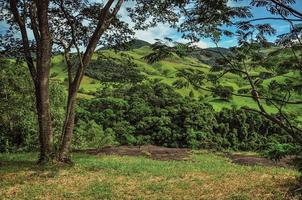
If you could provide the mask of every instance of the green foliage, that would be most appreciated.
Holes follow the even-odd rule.
[[[6,151],[23,150],[33,149],[37,144],[37,138],[33,136],[36,134],[36,129],[37,123],[35,113],[35,108],[33,94],[33,89],[31,85],[31,81],[27,73],[26,68],[19,64],[11,62],[7,60],[0,60],[0,112],[0,152]],[[15,67],[13,68],[13,64]]]
[[[264,156],[265,155],[271,159],[276,161],[280,161],[283,158],[288,155],[292,155],[297,151],[297,147],[295,145],[291,144],[272,143],[271,143],[267,145],[270,147],[264,152]]]
[[[234,88],[230,86],[225,86],[219,85],[217,86],[212,89],[214,91],[212,92],[214,97],[219,97],[224,100],[228,101],[228,100],[232,99]]]
[[[51,72],[50,78],[54,78],[58,76],[60,74],[57,72],[53,72],[52,74]]]
[[[34,89],[32,85],[32,80],[30,80],[27,69],[21,64],[6,60],[0,60],[1,69],[0,70],[0,126],[0,152],[13,151],[30,151],[38,149],[38,140],[36,111],[34,93]],[[65,88],[55,81],[50,84],[51,104],[51,115],[53,120],[55,139],[57,142],[64,117]]]
[[[154,81],[131,86],[115,88],[109,87],[98,91],[97,97],[91,100],[81,100],[77,114],[77,118],[86,122],[93,120],[105,130],[109,129],[120,144],[126,144],[135,145],[150,144],[161,145],[171,147],[188,147],[196,149],[202,148],[223,149],[243,150],[252,151],[261,151],[265,149],[267,143],[275,141],[286,143],[291,143],[292,139],[279,128],[269,121],[258,115],[244,110],[224,109],[217,114],[210,105],[206,104],[199,100],[188,97],[184,97],[175,92],[173,88],[160,82]]]
[[[137,68],[137,66],[128,55],[121,53],[121,59],[116,58],[107,57],[101,54],[98,54],[98,58],[95,60],[93,60],[89,67],[86,69],[85,74],[92,78],[99,80],[103,83],[116,83],[114,84],[123,83],[136,83],[141,82],[144,78],[144,76],[140,74],[140,72]]]
[[[103,130],[102,126],[99,125],[94,122],[96,121],[91,121],[85,122],[81,120],[79,120],[76,127],[74,131],[74,141],[72,145],[73,148],[79,149],[96,148],[100,148],[108,145],[112,145],[116,144],[115,139],[115,137],[110,129]]]

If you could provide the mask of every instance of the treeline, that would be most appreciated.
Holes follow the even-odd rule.
[[[215,112],[212,107],[201,100],[181,96],[172,87],[157,81],[146,81],[135,84],[124,84],[117,87],[108,86],[99,90],[93,99],[82,99],[77,107],[76,122],[73,143],[73,149],[97,148],[108,145],[139,145],[148,144],[161,145],[169,147],[187,147],[197,149],[239,150],[250,151],[264,151],[279,144],[288,144],[293,145],[293,139],[279,127],[259,115],[248,112],[243,109],[224,109],[219,112]],[[37,124],[34,106],[33,93],[26,69],[22,66],[10,67],[14,63],[7,61],[1,61],[0,86],[0,152],[25,151],[35,151],[39,148]],[[61,128],[64,118],[64,103],[66,99],[65,87],[57,82],[52,82],[51,93],[52,116],[53,120],[55,145],[59,140]]]
[[[108,136],[118,144],[133,145],[139,145],[148,144],[161,145],[169,147],[185,147],[197,149],[237,150],[246,151],[263,151],[272,147],[269,145],[293,143],[293,139],[280,128],[261,116],[247,111],[243,109],[224,109],[219,112],[215,112],[210,104],[188,97],[183,97],[175,91],[173,87],[157,81],[152,81],[125,87],[115,88],[115,89],[108,87],[98,91],[95,98],[91,100],[81,100],[78,107],[76,120],[77,126],[75,133],[75,145],[80,144],[89,143],[92,134],[87,134],[91,127],[92,133],[97,125],[104,134],[104,137]],[[87,137],[83,137],[86,133]]]

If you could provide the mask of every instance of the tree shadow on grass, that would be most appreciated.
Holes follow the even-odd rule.
[[[40,176],[50,176],[50,177],[54,176],[58,174],[60,170],[67,169],[71,168],[73,166],[69,165],[61,165],[54,163],[53,164],[41,165],[38,164],[37,161],[32,158],[24,157],[25,158],[16,157],[12,157],[6,156],[4,157],[0,157],[0,174],[11,173],[15,173],[27,171],[31,173],[29,174]]]

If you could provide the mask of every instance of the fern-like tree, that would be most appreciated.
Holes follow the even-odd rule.
[[[295,7],[297,2],[293,0],[250,0],[250,9],[255,8],[262,8],[268,12],[269,17],[259,17],[255,16],[251,19],[245,20],[238,20],[230,26],[235,26],[236,31],[231,32],[223,28],[215,30],[212,38],[217,47],[220,39],[223,34],[238,38],[238,47],[231,48],[231,53],[226,54],[218,50],[216,53],[220,56],[212,67],[212,73],[209,77],[196,81],[197,71],[190,71],[178,73],[180,79],[174,84],[184,86],[193,85],[195,88],[215,93],[216,87],[214,89],[205,87],[205,81],[212,81],[214,85],[218,85],[222,77],[229,73],[235,74],[242,78],[249,86],[242,94],[235,91],[228,93],[232,96],[244,98],[250,98],[257,104],[257,109],[251,107],[247,104],[244,108],[249,111],[259,114],[276,124],[286,131],[300,147],[302,143],[301,137],[302,133],[301,124],[292,116],[286,112],[286,107],[289,105],[293,106],[302,104],[301,99],[301,73],[295,79],[285,78],[284,81],[271,81],[267,87],[264,83],[266,76],[256,76],[251,73],[257,66],[262,66],[270,70],[270,78],[276,76],[285,75],[288,71],[295,72],[301,72],[301,64],[302,59],[301,54],[302,13]],[[278,33],[271,25],[271,21],[280,21],[289,23],[290,30],[286,33],[278,36],[275,44],[280,45],[293,54],[288,59],[284,57],[284,61],[276,65],[276,62],[268,62],[271,56],[265,56],[261,50],[269,45],[267,38]],[[196,26],[187,27],[190,36],[198,39],[198,36],[202,36]],[[273,114],[267,109],[266,104],[277,110],[277,114]],[[299,148],[294,152],[287,152],[301,156],[301,148]]]

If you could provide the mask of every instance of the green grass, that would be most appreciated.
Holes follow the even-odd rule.
[[[134,63],[136,63],[141,72],[149,79],[159,79],[166,84],[173,85],[173,82],[177,80],[176,76],[177,70],[185,68],[198,69],[202,71],[206,74],[210,73],[210,67],[207,65],[200,62],[196,58],[187,57],[181,58],[176,55],[154,64],[149,64],[142,58],[153,51],[147,46],[139,48],[129,51],[123,51],[123,53],[127,54],[133,58]],[[221,101],[211,98],[206,98],[216,111],[220,111],[221,109],[226,108],[247,106],[251,108],[258,109],[257,104],[250,98],[234,97],[229,102]],[[96,92],[98,88],[100,88],[102,84],[98,81],[86,76],[85,76],[82,82],[79,97],[89,99],[94,97],[89,94],[92,92]],[[237,75],[229,73],[227,73],[221,80],[222,85],[233,87],[235,91],[244,88],[249,88],[248,82]],[[62,60],[63,56],[55,56],[53,59],[53,64],[51,72],[58,74],[58,75],[52,79],[59,80],[63,82],[66,77],[66,66]],[[263,85],[267,87],[271,81],[275,80],[282,83],[287,78],[294,80],[299,75],[298,72],[292,72],[290,73],[265,80]],[[192,87],[175,90],[184,96],[188,96],[191,90],[194,92],[196,98],[206,95],[211,95],[207,92],[196,90]],[[263,53],[270,54],[268,53],[277,52],[275,56],[279,59],[288,57],[289,52],[286,50],[281,51],[279,48],[272,48],[263,50]],[[289,105],[284,109],[288,112],[294,113],[302,117],[302,105]],[[121,55],[111,50],[103,50],[102,53],[113,58],[121,58]],[[251,71],[252,74],[257,75],[261,72],[268,72],[268,70],[262,67],[258,67]],[[274,113],[278,110],[271,106],[264,105],[268,112]],[[205,82],[204,88],[214,86],[209,82]],[[291,94],[293,98],[298,99],[302,97],[295,94]],[[97,59],[97,54],[95,54],[93,59]]]
[[[61,166],[45,167],[40,167],[35,165],[36,154],[27,153],[17,154],[0,154],[0,199],[205,199],[209,200],[214,199],[275,199],[285,199],[286,194],[290,187],[296,184],[296,179],[299,173],[295,170],[279,168],[239,166],[231,163],[229,159],[205,152],[195,152],[189,161],[156,161],[141,157],[95,156],[80,154],[72,155],[76,165],[72,167]]]

